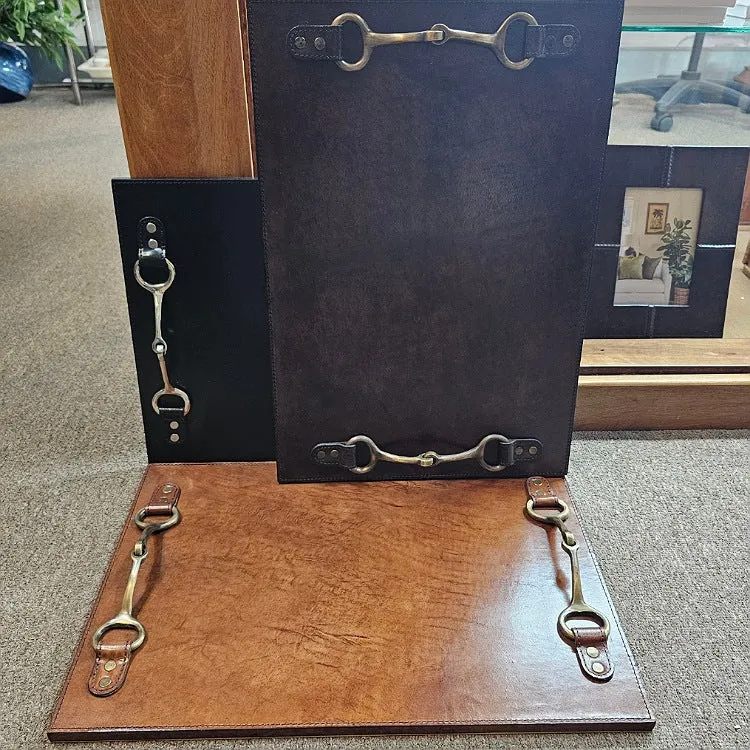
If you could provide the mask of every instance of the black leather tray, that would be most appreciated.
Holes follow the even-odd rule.
[[[260,215],[257,181],[249,179],[151,180],[114,180],[113,191],[149,462],[255,461],[273,459],[274,449],[268,331]],[[168,347],[166,358],[172,383],[188,392],[192,403],[183,437],[178,443],[171,443],[169,425],[152,410],[151,398],[162,385],[157,359],[151,348],[154,335],[154,308],[152,295],[137,285],[133,271],[139,248],[138,223],[147,216],[159,217],[166,231],[167,257],[175,264],[176,279],[164,295],[163,331]]]

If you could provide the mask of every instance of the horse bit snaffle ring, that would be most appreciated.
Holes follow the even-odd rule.
[[[89,692],[100,697],[110,696],[120,688],[126,676],[132,654],[142,646],[146,639],[146,628],[134,614],[134,596],[140,570],[149,553],[147,545],[151,536],[162,533],[180,523],[181,513],[177,506],[181,489],[173,483],[167,482],[154,492],[148,504],[137,512],[133,520],[141,532],[130,555],[132,563],[119,612],[96,629],[92,637],[92,644],[96,657],[93,671],[89,680]],[[103,640],[106,633],[115,629],[135,630],[135,638],[121,645],[104,645]],[[147,520],[159,516],[166,516],[165,520]]]
[[[378,33],[371,30],[365,20],[358,14],[348,12],[339,15],[331,22],[331,26],[340,26],[348,22],[355,24],[361,33],[363,46],[362,57],[353,63],[338,59],[336,63],[343,71],[352,72],[362,70],[369,60],[373,49],[380,46],[416,42],[427,42],[437,45],[442,45],[451,40],[458,40],[489,47],[504,66],[512,70],[522,70],[530,65],[534,58],[528,57],[518,61],[510,60],[505,48],[506,39],[509,28],[514,21],[522,21],[531,26],[539,26],[538,22],[531,14],[524,12],[516,12],[506,18],[495,33],[489,34],[451,29],[447,25],[439,23],[424,31],[395,33]]]
[[[140,259],[136,261],[134,269],[135,278],[138,284],[153,295],[155,323],[155,335],[151,348],[157,357],[164,386],[154,394],[151,403],[152,407],[157,414],[161,414],[159,402],[163,396],[175,396],[181,399],[183,403],[183,417],[189,413],[191,406],[190,398],[185,391],[174,386],[169,379],[165,357],[167,350],[167,343],[163,337],[161,328],[163,300],[164,293],[171,287],[176,275],[175,266],[168,258],[164,257],[168,274],[167,279],[163,282],[152,284],[143,279],[140,269]]]
[[[557,627],[562,638],[575,648],[582,671],[593,680],[603,682],[612,678],[614,670],[607,647],[611,628],[609,620],[604,614],[587,603],[583,595],[578,553],[579,547],[577,540],[566,524],[570,514],[570,507],[554,490],[549,480],[542,477],[532,477],[527,480],[528,499],[525,509],[528,517],[539,523],[556,527],[562,536],[561,546],[570,559],[571,575],[571,595],[569,603],[558,616]],[[575,620],[591,622],[593,626],[574,625]]]

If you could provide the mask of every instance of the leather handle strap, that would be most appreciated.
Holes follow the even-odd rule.
[[[146,629],[133,613],[133,598],[140,568],[148,554],[147,545],[150,536],[163,532],[179,523],[182,516],[177,508],[180,495],[180,487],[172,482],[167,482],[155,488],[147,504],[135,514],[134,523],[141,531],[140,537],[135,544],[131,555],[132,563],[131,570],[120,610],[115,616],[102,625],[93,633],[92,638],[95,660],[88,682],[89,693],[98,697],[108,697],[118,691],[124,684],[133,655],[146,641]],[[136,631],[136,637],[119,644],[104,644],[103,639],[106,633],[116,630]],[[162,520],[153,520],[160,516]]]
[[[556,508],[560,507],[560,502],[559,498],[548,479],[544,477],[536,476],[531,477],[526,480],[527,491],[533,503],[534,508]]]
[[[351,470],[357,467],[357,461],[356,454],[357,448],[356,444],[349,444],[342,442],[332,442],[328,443],[320,443],[314,446],[311,453],[311,457],[316,464],[327,466],[333,466]]]
[[[185,444],[188,434],[188,423],[184,406],[175,407],[173,406],[158,406],[158,413],[161,423],[160,433],[164,441],[175,448]]]
[[[342,27],[330,25],[299,25],[291,29],[287,36],[287,46],[294,58],[302,60],[331,61],[343,61],[342,40]]]
[[[179,486],[170,482],[159,486],[153,491],[148,503],[138,514],[142,519],[154,516],[171,515],[179,501],[181,490]]]
[[[580,44],[580,32],[576,26],[564,24],[550,24],[546,25],[527,25],[525,29],[524,48],[524,57],[529,58],[558,58],[571,56]]]
[[[100,644],[95,653],[95,662],[88,683],[89,692],[96,697],[107,697],[118,691],[124,683],[131,661],[132,654],[130,642],[123,644],[114,645]]]
[[[299,25],[292,28],[287,35],[287,47],[292,57],[299,60],[312,61],[343,61],[343,25]],[[580,44],[581,34],[576,26],[565,24],[549,24],[545,25],[527,25],[525,29],[522,56],[527,59],[550,58],[561,58],[571,56]]]
[[[379,461],[429,468],[444,464],[470,460],[477,460],[481,467],[490,472],[502,471],[516,463],[537,460],[542,456],[542,442],[532,438],[521,438],[511,439],[499,434],[490,434],[482,439],[479,444],[469,449],[453,454],[440,454],[434,451],[426,451],[418,455],[406,456],[382,450],[372,439],[365,435],[359,435],[342,442],[325,442],[317,444],[312,448],[311,457],[314,462],[320,465],[344,468],[355,473],[364,474],[372,470]],[[368,458],[364,464],[357,464],[357,445],[363,445],[368,453]]]
[[[589,678],[598,682],[607,682],[614,676],[614,667],[607,647],[608,639],[603,628],[597,626],[575,627],[571,628],[575,637],[574,645],[580,666],[584,674]]]
[[[536,476],[527,479],[526,484],[529,499],[526,506],[526,513],[534,521],[556,527],[562,536],[562,547],[569,556],[571,564],[571,602],[561,613],[558,619],[558,630],[562,638],[572,646],[576,653],[580,668],[586,677],[597,682],[605,682],[611,679],[614,673],[614,666],[608,650],[609,622],[605,615],[587,603],[583,594],[578,557],[578,545],[574,535],[568,528],[566,523],[570,514],[570,507],[557,494],[548,478]],[[582,625],[583,621],[596,624]]]
[[[147,216],[140,219],[138,226],[138,258],[142,266],[149,268],[154,268],[162,270],[166,269],[166,231],[163,223],[158,217]]]

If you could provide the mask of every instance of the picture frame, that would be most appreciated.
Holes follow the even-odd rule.
[[[670,203],[649,203],[647,212],[645,234],[653,235],[654,234],[664,234],[668,221]]]
[[[607,151],[599,208],[599,218],[589,290],[589,303],[585,334],[587,339],[722,338],[739,219],[750,152],[748,147],[677,147],[609,145]],[[615,288],[617,281],[626,195],[628,188],[697,188],[703,192],[694,257],[693,275],[688,305],[614,304]]]

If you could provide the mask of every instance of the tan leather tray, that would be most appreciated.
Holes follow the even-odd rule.
[[[138,615],[149,633],[146,643],[135,655],[124,687],[110,698],[90,696],[86,684],[93,664],[91,632],[118,611],[137,533],[130,517],[126,525],[47,730],[51,740],[279,735],[650,729],[654,724],[635,666],[594,561],[575,517],[569,525],[579,538],[585,598],[612,618],[610,649],[616,672],[610,683],[596,684],[582,675],[573,651],[556,633],[556,617],[569,598],[570,568],[557,532],[529,521],[522,512],[527,498],[523,480],[443,481],[277,485],[274,464],[150,465],[133,508],[143,507],[158,484],[170,481],[181,486],[182,523],[154,539],[136,594]],[[567,496],[565,481],[552,480],[558,492]]]

